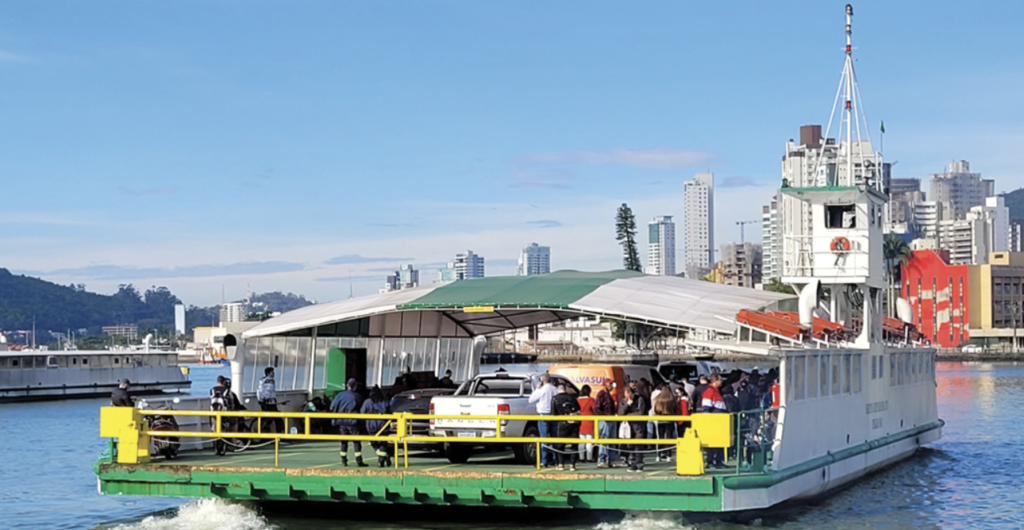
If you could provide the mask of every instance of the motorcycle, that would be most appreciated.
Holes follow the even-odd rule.
[[[180,445],[180,438],[175,436],[161,437],[155,436],[151,438],[152,448],[152,453],[161,455],[168,460],[172,460],[177,457]],[[179,430],[178,424],[175,417],[171,415],[167,416],[155,415],[157,416],[149,416],[150,431],[168,431],[175,432]],[[150,404],[145,400],[141,400],[137,403],[137,407],[141,410],[148,409]],[[173,404],[180,404],[180,399],[175,397],[170,408],[163,406],[155,410],[174,410]]]

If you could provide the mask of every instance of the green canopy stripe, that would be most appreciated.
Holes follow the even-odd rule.
[[[620,270],[598,273],[584,273],[576,271],[561,271],[549,274],[533,276],[481,278],[454,282],[435,289],[419,298],[397,306],[397,310],[412,309],[470,307],[475,306],[565,308],[602,286],[616,280],[643,276],[638,272]]]

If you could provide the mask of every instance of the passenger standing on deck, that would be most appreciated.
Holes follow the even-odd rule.
[[[574,395],[568,393],[566,385],[558,385],[558,392],[552,401],[552,408],[555,415],[562,416],[579,416],[581,411],[579,403]],[[576,444],[569,443],[565,444],[554,444],[557,452],[558,465],[557,469],[560,471],[564,470],[564,466],[568,463],[569,471],[576,471],[577,449]],[[559,420],[557,424],[557,437],[562,438],[579,439],[580,422],[572,420]]]
[[[677,423],[669,421],[658,421],[657,416],[675,416],[679,414],[678,403],[671,391],[666,385],[652,401],[652,413],[655,417],[653,424],[656,439],[675,439],[677,436]],[[657,461],[671,462],[672,447],[659,445],[658,452]]]
[[[617,406],[613,397],[614,384],[611,378],[604,378],[602,388],[595,399],[594,410],[597,416],[616,416]],[[599,447],[598,468],[613,468],[616,456],[614,448],[607,444],[601,444]],[[615,439],[618,431],[617,422],[600,420],[598,424],[600,438],[604,440]]]
[[[591,396],[592,390],[589,385],[584,385],[580,391],[580,396],[578,400],[581,416],[593,416],[595,408],[595,401]],[[591,421],[583,421],[580,425],[579,436],[581,440],[590,440],[594,439],[595,422]],[[580,462],[592,461],[593,455],[593,443],[585,443],[581,442],[579,446]]]
[[[128,389],[130,385],[130,381],[126,378],[121,380],[119,386],[112,391],[111,400],[113,406],[134,407],[135,405],[134,401],[128,393]]]
[[[540,386],[534,390],[529,398],[529,403],[536,404],[536,411],[538,415],[551,415],[552,411],[552,401],[557,392],[557,390],[551,382],[551,376],[546,373],[541,375],[540,382]],[[553,453],[548,449],[548,445],[542,441],[541,446],[541,459],[543,467],[550,467],[554,465],[555,458]],[[553,422],[545,421],[540,421],[538,426],[540,438],[545,438],[556,435]]]
[[[699,378],[698,383],[690,395],[690,399],[691,413],[701,412],[703,395],[708,386],[708,376],[702,374]]]
[[[631,387],[627,387],[625,395],[626,405],[626,415],[642,417],[646,415],[649,408],[645,398],[640,392],[634,391]],[[642,444],[632,445],[627,446],[629,451],[628,456],[629,472],[642,472],[644,465],[644,451],[648,448]],[[629,426],[631,430],[631,437],[634,439],[646,439],[646,432],[647,422],[645,417],[642,421],[630,421]]]
[[[375,385],[371,390],[368,399],[363,402],[360,411],[363,414],[387,414],[391,412],[389,402],[385,397],[380,387]],[[371,441],[370,444],[375,451],[378,461],[378,467],[392,466],[390,447],[389,443],[382,441]],[[366,430],[368,435],[385,436],[388,434],[382,432],[389,422],[385,419],[368,419],[366,422]]]
[[[260,380],[257,390],[257,399],[262,411],[273,412],[279,412],[276,397],[276,386],[274,378],[274,367],[267,367],[265,370],[265,377]],[[270,432],[269,426],[274,425],[276,433],[284,433],[284,421],[280,418],[268,418],[261,422],[263,432]]]
[[[727,412],[725,403],[719,391],[722,384],[721,376],[717,373],[713,373],[709,378],[709,384],[703,395],[701,402],[701,411],[707,413],[723,413]],[[724,449],[718,448],[708,448],[709,465],[718,468],[724,467]]]
[[[331,412],[338,413],[358,413],[361,409],[364,399],[357,393],[358,385],[356,379],[348,379],[346,386],[346,390],[336,395],[331,405]],[[337,427],[340,435],[357,436],[362,434],[359,425],[359,420],[353,419],[335,419],[331,422]],[[355,459],[358,467],[367,467],[362,458],[361,451],[361,442],[357,440],[352,442]],[[342,465],[348,466],[348,441],[343,439],[340,443],[340,453]]]

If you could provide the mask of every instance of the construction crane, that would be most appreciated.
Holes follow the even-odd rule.
[[[744,228],[746,224],[751,224],[760,223],[760,220],[749,220],[747,221],[737,221],[736,224],[740,227],[741,239],[741,244],[745,243],[744,236]]]

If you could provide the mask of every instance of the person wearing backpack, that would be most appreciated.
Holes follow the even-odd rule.
[[[557,394],[552,399],[552,411],[555,416],[579,416],[581,412],[579,403],[575,396],[568,393],[567,388],[564,384],[558,386]],[[554,449],[558,462],[557,470],[562,471],[568,462],[569,471],[576,471],[576,463],[578,455],[577,444],[554,444]],[[570,438],[575,439],[579,438],[580,425],[579,421],[567,420],[559,420],[557,424],[556,432],[559,438]]]
[[[274,378],[274,367],[267,367],[265,370],[265,376],[260,381],[257,390],[257,399],[262,411],[273,412],[279,412],[276,397],[276,386]],[[261,422],[263,432],[270,432],[269,426],[273,425],[276,433],[284,433],[284,421],[280,418],[264,418]]]
[[[360,409],[361,414],[387,414],[391,412],[389,402],[385,397],[380,387],[375,385],[370,391],[369,398],[364,401]],[[390,467],[392,464],[390,446],[389,442],[379,441],[371,441],[370,445],[378,457],[378,467]],[[385,419],[365,419],[366,435],[388,436],[383,431],[389,421]]]

